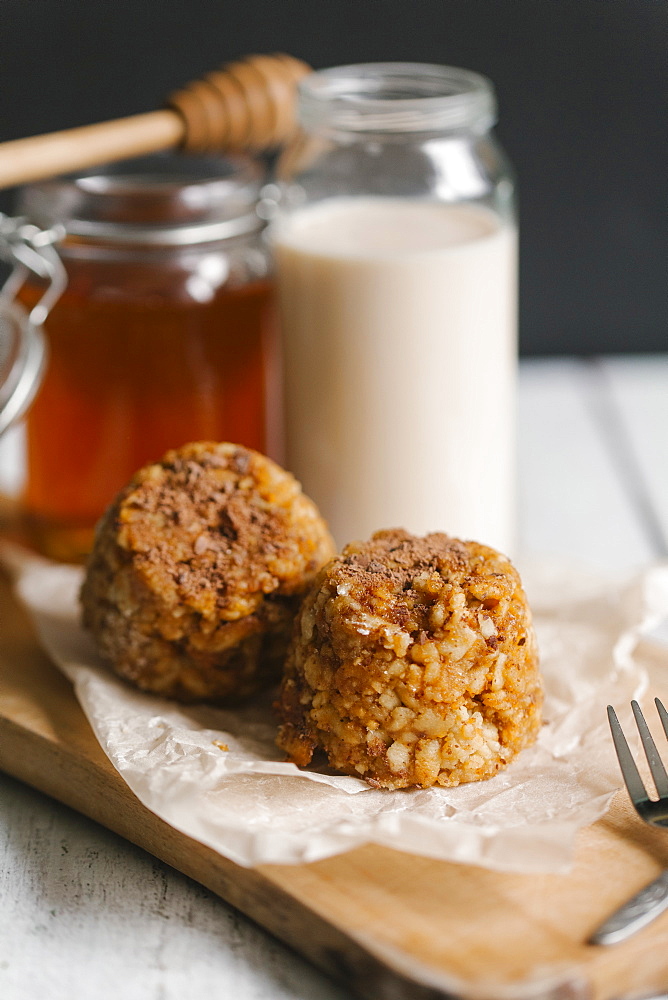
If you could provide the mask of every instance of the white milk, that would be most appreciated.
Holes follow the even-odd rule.
[[[516,348],[516,232],[485,208],[383,198],[340,198],[301,209],[275,227],[273,237],[277,263],[285,353],[287,464],[322,510],[339,545],[386,527],[404,527],[413,532],[443,531],[510,551],[513,541]]]

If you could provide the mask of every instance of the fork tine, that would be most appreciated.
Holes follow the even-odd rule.
[[[665,734],[668,739],[668,712],[659,698],[655,698],[655,702],[663,727]]]
[[[612,706],[608,706],[607,711],[614,744],[622,773],[630,797],[635,806],[639,802],[648,800],[647,792],[632,755],[618,719]]]
[[[647,725],[639,705],[636,701],[632,701],[632,708],[655,786],[660,797],[668,796],[668,776],[655,743]]]

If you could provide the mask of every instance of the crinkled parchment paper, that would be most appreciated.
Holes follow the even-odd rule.
[[[79,569],[24,558],[5,548],[4,560],[13,564],[18,594],[30,611],[44,648],[72,682],[79,700],[105,752],[138,798],[169,824],[241,865],[309,862],[371,842],[431,857],[481,865],[493,869],[526,873],[567,870],[571,860],[576,832],[603,814],[621,781],[607,726],[605,708],[608,703],[624,705],[648,686],[644,671],[633,658],[638,637],[668,614],[668,565],[656,566],[626,585],[595,584],[576,573],[545,569],[534,578],[525,576],[537,628],[546,688],[545,722],[537,745],[523,752],[506,771],[486,781],[448,789],[397,791],[373,790],[359,779],[300,769],[282,761],[274,744],[275,726],[269,700],[232,711],[203,707],[185,707],[135,691],[105,669],[78,623]]]

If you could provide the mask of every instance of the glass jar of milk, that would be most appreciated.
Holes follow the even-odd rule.
[[[366,537],[379,528],[403,527],[418,534],[437,530],[511,551],[514,525],[517,240],[510,169],[490,131],[495,121],[495,101],[491,82],[473,72],[431,65],[392,63],[347,66],[316,72],[301,83],[299,105],[300,133],[278,162],[275,215],[270,231],[276,261],[284,347],[287,464],[321,508],[339,544]]]

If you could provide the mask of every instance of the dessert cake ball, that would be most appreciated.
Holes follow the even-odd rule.
[[[323,749],[332,767],[366,779],[373,786],[386,788],[450,786],[486,778],[503,768],[523,748],[535,740],[540,725],[542,690],[530,611],[516,570],[504,556],[486,546],[436,533],[418,538],[400,529],[376,532],[369,542],[352,544],[323,568],[301,608],[288,656],[279,705],[282,721],[277,744],[300,766],[308,765],[317,749]]]
[[[336,551],[325,524],[312,501],[303,494],[296,479],[256,451],[228,443],[193,443],[167,453],[161,461],[142,468],[120,493],[99,523],[81,594],[84,626],[92,632],[99,650],[117,672],[140,688],[184,701],[241,698],[276,679],[280,671],[298,605],[319,569]]]

